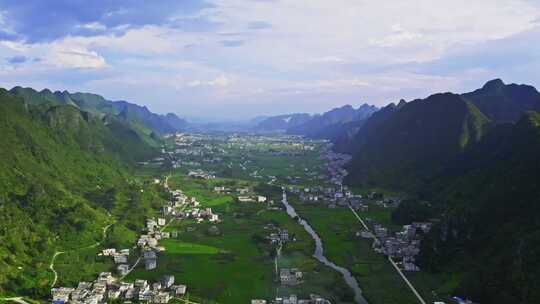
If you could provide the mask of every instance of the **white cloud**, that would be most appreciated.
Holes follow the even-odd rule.
[[[277,1],[209,0],[214,4],[192,16],[180,16],[181,19],[203,20],[216,25],[209,30],[185,31],[181,28],[155,25],[135,28],[119,26],[126,31],[112,30],[103,35],[88,37],[68,37],[48,43],[32,44],[0,41],[0,52],[2,56],[22,55],[43,60],[20,68],[17,73],[29,72],[31,68],[61,73],[62,69],[89,69],[102,73],[94,79],[86,80],[80,85],[90,91],[103,89],[107,92],[122,92],[131,97],[143,87],[146,101],[166,103],[178,98],[193,101],[202,106],[235,101],[272,103],[276,96],[286,104],[309,95],[304,101],[307,105],[312,100],[344,100],[362,97],[381,104],[399,97],[424,97],[431,92],[459,89],[464,81],[470,81],[470,77],[488,77],[494,73],[475,67],[461,67],[450,75],[427,68],[421,70],[414,68],[420,65],[427,67],[435,60],[447,58],[466,48],[478,48],[490,41],[513,36],[539,26],[540,10],[533,2],[522,0],[459,0],[434,2],[430,0],[388,1],[311,0]],[[101,23],[88,23],[80,27],[98,32],[105,29]],[[236,47],[225,48],[220,41],[238,41]],[[265,25],[263,30],[249,30],[255,22]],[[161,101],[153,101],[152,94],[160,95]]]
[[[98,22],[94,22],[90,23],[87,23],[79,26],[80,28],[97,31],[100,30],[100,31],[106,29],[106,26]]]
[[[394,47],[413,42],[415,40],[421,39],[423,35],[418,33],[411,32],[404,29],[398,24],[392,25],[392,33],[386,36],[379,38],[373,38],[369,40],[369,43],[374,46],[383,47]]]
[[[376,60],[382,63],[427,61],[443,56],[448,49],[457,44],[472,44],[494,39],[500,39],[532,28],[536,19],[540,16],[539,9],[527,1],[501,0],[496,3],[490,0],[480,0],[474,1],[462,0],[433,2],[429,0],[375,2],[371,1],[321,0],[250,2],[239,0],[214,0],[215,7],[207,10],[207,18],[224,24],[221,32],[241,32],[242,28],[252,20],[261,20],[273,26],[255,37],[247,37],[253,41],[240,48],[245,59],[259,60],[263,59],[279,69],[291,70],[297,68],[299,63],[306,62],[305,58],[324,58],[329,49],[335,51],[334,58],[347,58],[357,62],[372,62]],[[399,47],[407,48],[404,53]],[[389,47],[394,47],[390,50],[381,50]]]
[[[50,50],[45,59],[45,62],[53,66],[65,68],[78,68],[89,69],[102,68],[106,66],[105,59],[94,51],[90,51],[82,47],[61,45],[55,45]]]
[[[231,85],[233,83],[232,80],[223,75],[220,75],[220,76],[212,80],[205,81],[197,80],[191,81],[187,83],[188,88],[189,87],[202,87],[206,86],[211,87],[227,87]]]

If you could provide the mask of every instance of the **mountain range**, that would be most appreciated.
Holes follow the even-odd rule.
[[[21,97],[29,104],[43,104],[70,105],[83,111],[88,112],[100,117],[112,115],[119,119],[132,124],[137,127],[137,130],[149,136],[151,132],[161,135],[168,133],[172,133],[186,128],[187,122],[176,115],[172,113],[163,115],[152,113],[147,107],[138,105],[124,101],[110,101],[99,95],[88,93],[70,93],[66,91],[61,92],[57,91],[53,92],[47,89],[41,91],[37,91],[31,88],[15,87],[8,92]]]
[[[505,85],[499,78],[488,82],[480,89],[460,95],[451,93],[436,94],[424,99],[418,99],[410,102],[400,101],[398,105],[391,104],[376,112],[367,119],[353,136],[342,135],[335,140],[336,150],[351,153],[354,157],[349,166],[351,170],[349,180],[358,183],[367,183],[396,188],[414,188],[429,181],[432,176],[441,170],[446,162],[464,151],[470,146],[480,140],[494,125],[507,122],[516,122],[525,111],[540,111],[540,94],[532,86],[511,84]]]
[[[299,135],[303,135],[311,138],[330,139],[355,126],[359,122],[364,120],[377,111],[377,107],[366,104],[362,104],[359,108],[355,109],[351,105],[347,105],[337,108],[332,109],[324,113],[311,115],[306,113],[287,114],[278,116],[264,117],[257,119],[256,124],[253,129],[259,132],[284,132],[288,134]]]

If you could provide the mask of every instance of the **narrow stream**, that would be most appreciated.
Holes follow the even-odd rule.
[[[323,251],[323,247],[322,242],[320,238],[313,228],[311,227],[307,221],[301,219],[299,222],[311,236],[315,241],[315,251],[313,256],[322,263],[341,273],[344,279],[349,286],[354,290],[355,296],[355,302],[361,304],[367,304],[367,301],[363,298],[361,289],[359,286],[357,281],[348,269],[339,266],[330,261],[324,256]],[[285,191],[283,191],[283,197],[282,202],[286,207],[286,211],[288,215],[292,218],[298,217],[298,215],[294,208],[288,203],[287,196]]]

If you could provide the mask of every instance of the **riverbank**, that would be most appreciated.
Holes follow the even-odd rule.
[[[371,247],[371,240],[357,238],[356,233],[364,228],[348,208],[337,208],[333,209],[321,206],[301,204],[296,196],[290,196],[288,200],[302,218],[306,219],[317,232],[322,240],[327,258],[350,269],[362,289],[364,298],[371,304],[384,304],[388,303],[407,304],[415,304],[419,302],[385,257],[374,252]]]
[[[368,303],[362,295],[362,291],[355,278],[348,269],[337,265],[329,260],[324,254],[324,249],[323,244],[321,239],[317,233],[310,225],[306,220],[300,218],[299,222],[313,239],[315,242],[315,250],[313,256],[319,261],[325,265],[340,273],[347,284],[355,293],[355,302],[359,304],[366,304]],[[286,191],[283,189],[283,194],[282,203],[285,205],[287,214],[292,218],[297,218],[298,215],[293,206],[288,203]]]

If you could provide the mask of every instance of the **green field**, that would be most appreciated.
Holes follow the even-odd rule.
[[[125,280],[145,279],[155,281],[168,274],[174,275],[178,284],[187,284],[189,297],[200,303],[246,303],[255,298],[271,299],[292,294],[307,298],[310,293],[320,294],[335,303],[351,303],[354,295],[339,273],[323,265],[312,257],[314,246],[313,240],[302,227],[282,210],[268,210],[264,204],[236,202],[234,194],[218,194],[214,192],[214,186],[224,186],[232,189],[248,187],[276,202],[276,206],[281,206],[281,189],[265,185],[263,179],[250,176],[250,172],[257,171],[263,176],[274,175],[280,184],[291,184],[287,176],[298,177],[292,184],[306,186],[320,183],[315,177],[322,162],[315,151],[299,156],[278,156],[270,154],[270,149],[295,149],[283,145],[258,143],[248,150],[231,148],[222,163],[203,164],[202,170],[230,173],[228,177],[204,180],[188,177],[186,168],[170,171],[164,167],[152,165],[140,166],[135,172],[129,189],[108,192],[99,199],[115,201],[112,217],[118,221],[108,232],[105,240],[100,246],[71,251],[57,257],[55,269],[59,272],[59,285],[72,286],[81,280],[92,280],[100,272],[114,270],[112,259],[96,256],[100,249],[108,247],[132,248],[146,217],[159,216],[159,208],[170,196],[158,185],[154,185],[153,179],[158,178],[163,182],[165,176],[172,173],[169,183],[171,189],[181,189],[186,195],[196,197],[202,208],[211,207],[214,213],[219,214],[222,221],[218,223],[196,223],[193,219],[176,220],[167,226],[166,231],[179,233],[177,238],[160,240],[166,250],[158,256],[157,269],[147,272],[142,262]],[[349,209],[333,209],[300,203],[292,196],[291,201],[301,216],[307,219],[323,240],[326,257],[339,265],[349,268],[358,280],[366,298],[370,304],[387,303],[417,303],[416,299],[385,258],[373,252],[369,242],[354,235],[362,228]],[[434,289],[438,294],[452,289],[441,285],[448,278],[419,273],[410,276],[427,300]],[[264,229],[269,223],[287,230],[295,241],[286,243],[279,258],[275,260],[275,248],[264,239],[270,232]],[[298,286],[286,287],[277,282],[276,267],[299,268],[304,272],[304,282]],[[371,201],[369,210],[360,216],[371,218],[395,231],[401,228],[391,222],[391,209],[378,207]],[[219,229],[218,235],[208,231],[213,225]],[[131,263],[137,258],[138,252],[132,250]],[[89,243],[97,239],[97,235],[88,235]],[[227,162],[234,162],[236,166],[227,167]],[[245,170],[240,168],[239,163],[245,164]],[[357,193],[367,189],[353,189]]]
[[[166,274],[175,274],[176,281],[187,284],[190,294],[199,298],[205,303],[247,303],[254,298],[272,299],[277,295],[288,295],[292,293],[308,297],[310,293],[320,294],[340,303],[345,303],[353,296],[339,274],[317,262],[312,256],[314,246],[313,241],[303,228],[282,211],[266,210],[262,204],[250,203],[237,203],[231,199],[224,200],[222,196],[210,191],[216,183],[225,181],[189,179],[184,176],[175,175],[170,181],[173,187],[181,187],[186,194],[198,195],[202,207],[210,207],[223,218],[222,222],[215,225],[219,228],[220,235],[210,235],[207,230],[214,224],[206,223],[197,224],[190,220],[175,221],[167,227],[167,231],[176,231],[180,234],[177,239],[167,239],[160,242],[167,250],[158,256],[158,268],[152,271],[146,271],[140,266],[125,279],[130,280],[141,278],[155,280]],[[289,230],[290,235],[295,237],[298,241],[288,243],[283,247],[282,257],[278,261],[278,267],[296,267],[305,272],[305,282],[297,287],[285,288],[275,281],[274,248],[262,239],[269,233],[263,228],[268,222]]]
[[[349,268],[357,279],[365,297],[371,304],[384,303],[417,303],[417,300],[384,256],[377,254],[372,250],[370,241],[356,237],[355,233],[361,230],[361,225],[348,208],[340,208],[332,209],[310,205],[301,204],[294,197],[289,200],[294,206],[299,215],[306,219],[317,232],[322,239],[326,256],[339,265]],[[382,212],[377,210],[375,214],[379,214]]]
[[[187,255],[200,254],[206,254],[211,255],[216,254],[222,252],[219,248],[214,247],[195,243],[183,242],[178,240],[172,239],[166,239],[161,241],[161,245],[167,248],[168,253],[173,254]]]

